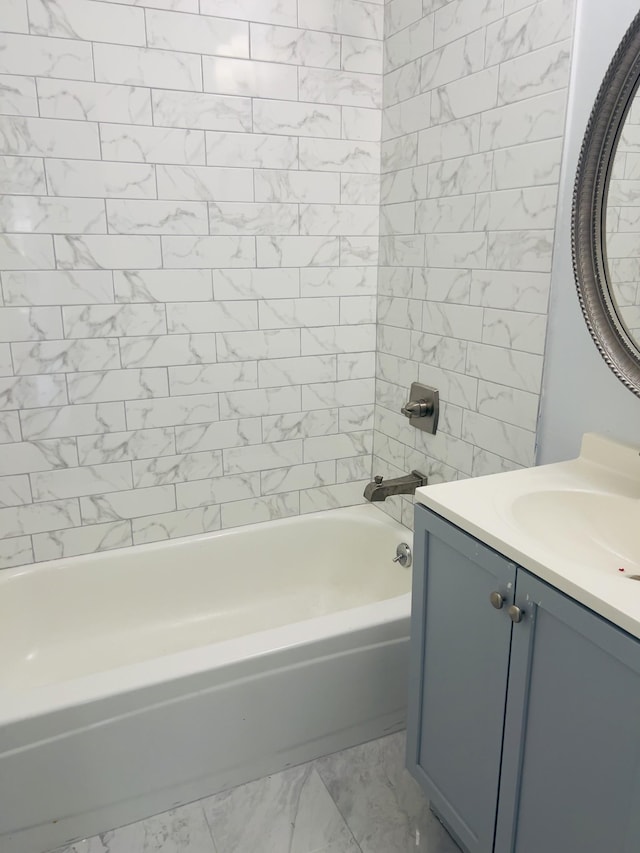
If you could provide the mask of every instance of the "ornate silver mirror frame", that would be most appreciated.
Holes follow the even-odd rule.
[[[586,131],[579,160],[573,198],[572,241],[573,263],[580,304],[589,330],[604,360],[628,389],[640,397],[640,352],[617,313],[609,279],[605,235],[606,206],[611,169],[625,118],[640,82],[640,14],[638,14],[625,35],[610,65],[595,102]]]

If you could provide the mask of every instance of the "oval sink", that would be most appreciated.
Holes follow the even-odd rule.
[[[518,496],[511,506],[513,519],[524,532],[542,540],[545,546],[584,566],[618,574],[622,577],[640,573],[640,500],[610,493],[567,490],[544,490]]]

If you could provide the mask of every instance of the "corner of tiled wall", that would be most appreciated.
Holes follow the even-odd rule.
[[[364,0],[2,0],[0,15],[0,258],[1,281],[0,334],[0,568],[194,533],[358,502],[371,472],[378,244],[383,3]]]
[[[427,472],[431,482],[447,481],[533,465],[546,326],[546,320],[573,27],[574,0],[388,0],[385,6],[384,81],[377,382],[374,443],[374,473],[391,476],[417,468]],[[435,437],[412,429],[399,413],[413,380],[438,387],[443,402],[440,427]],[[386,501],[386,510],[411,526],[413,511],[411,499],[395,498]]]

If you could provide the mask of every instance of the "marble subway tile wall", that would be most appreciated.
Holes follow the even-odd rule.
[[[378,314],[378,353],[373,472],[389,476],[417,468],[429,474],[431,482],[446,481],[533,465],[546,328],[546,319],[573,28],[574,0],[389,0],[385,5],[385,31],[381,233]],[[439,432],[435,437],[413,429],[398,411],[406,399],[410,383],[417,380],[439,388],[442,404]],[[384,507],[410,526],[412,522],[411,499],[389,499]]]
[[[0,528],[0,568],[196,533],[357,502],[370,475],[373,432],[381,129],[383,0],[3,0],[0,11]]]

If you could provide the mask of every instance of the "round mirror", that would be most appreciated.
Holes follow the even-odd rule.
[[[637,88],[623,122],[614,153],[606,198],[605,229],[606,268],[611,294],[612,302],[623,331],[640,353],[640,98]]]
[[[621,381],[640,397],[640,92],[640,13],[632,23],[612,61],[595,103],[582,146],[574,192],[573,221],[573,259],[579,298],[588,327],[602,356]]]

